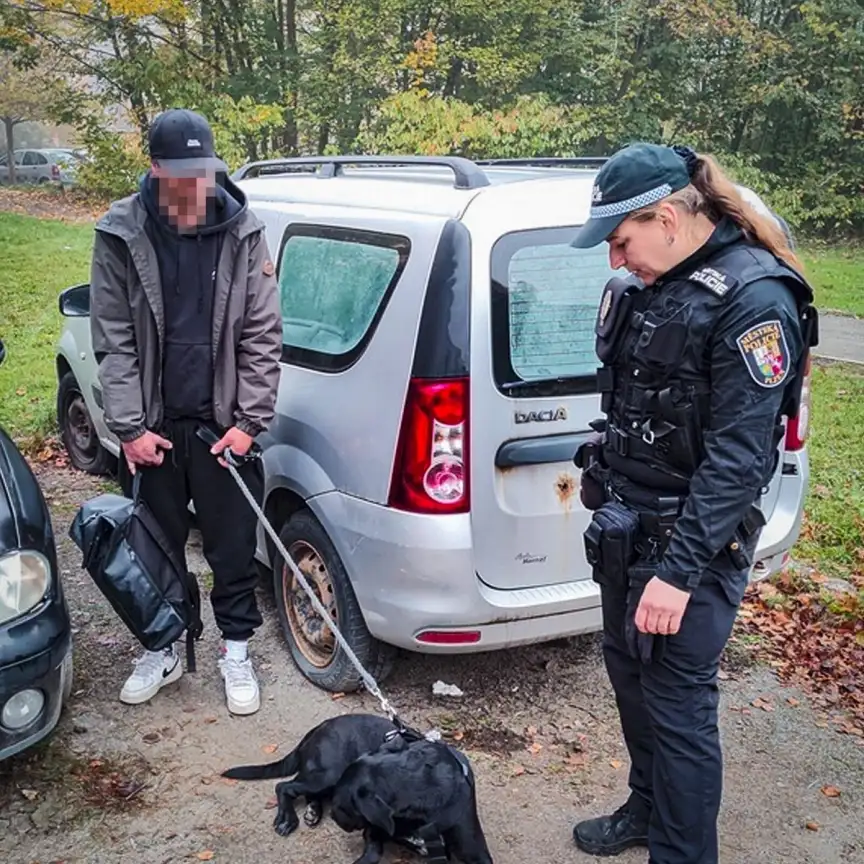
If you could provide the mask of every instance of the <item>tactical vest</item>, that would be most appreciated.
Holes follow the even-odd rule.
[[[610,279],[599,306],[595,328],[597,353],[604,365],[597,371],[602,410],[606,416],[602,457],[609,467],[641,485],[677,495],[687,494],[690,479],[705,457],[704,434],[710,426],[711,370],[712,337],[725,304],[750,284],[769,277],[782,280],[792,291],[798,306],[804,349],[785,386],[783,405],[777,419],[775,447],[783,435],[782,415],[796,415],[808,348],[816,342],[816,311],[811,305],[813,292],[803,277],[766,250],[738,241],[718,250],[683,273],[640,290],[632,280]]]

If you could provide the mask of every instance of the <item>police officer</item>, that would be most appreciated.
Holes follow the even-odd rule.
[[[572,245],[583,249],[607,241],[612,268],[625,268],[632,276],[607,282],[597,315],[598,385],[605,417],[595,423],[597,442],[576,454],[583,472],[583,500],[595,513],[585,536],[586,551],[601,589],[604,628],[603,651],[631,761],[629,798],[615,813],[577,823],[573,835],[579,848],[595,855],[615,855],[632,846],[648,846],[650,864],[717,864],[717,818],[721,800],[722,762],[717,721],[719,662],[741,602],[764,519],[758,503],[775,470],[783,415],[795,415],[808,348],[816,342],[812,292],[779,224],[748,205],[712,159],[688,149],[638,143],[617,152],[597,174],[589,219]]]

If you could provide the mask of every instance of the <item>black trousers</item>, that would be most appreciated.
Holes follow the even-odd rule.
[[[197,420],[167,421],[159,433],[173,443],[173,449],[164,453],[163,463],[159,466],[141,468],[141,495],[173,542],[180,561],[184,560],[190,525],[189,501],[194,503],[197,525],[202,535],[203,553],[213,572],[213,588],[210,596],[216,622],[224,639],[243,641],[250,638],[262,622],[255,595],[258,573],[255,563],[257,517],[231,475],[209,451],[209,446],[194,434],[201,422]],[[242,466],[238,471],[260,505],[263,497],[263,469],[259,459]],[[206,424],[221,436],[224,432],[212,424]],[[120,471],[128,471],[124,460],[120,458]]]
[[[718,727],[718,674],[721,655],[729,637],[747,582],[747,571],[736,571],[729,562],[728,568],[709,570],[690,598],[678,634],[663,637],[662,656],[645,665],[630,654],[625,635],[625,624],[636,608],[632,595],[628,613],[627,588],[601,588],[604,623],[603,651],[606,667],[616,696],[623,732],[630,757],[631,804],[649,817],[649,851],[651,864],[718,864],[717,822],[722,792],[722,757]]]

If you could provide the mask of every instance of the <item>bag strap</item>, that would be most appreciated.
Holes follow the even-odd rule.
[[[132,491],[132,500],[136,503],[139,501],[142,478],[142,470],[141,466],[137,466],[133,476]]]

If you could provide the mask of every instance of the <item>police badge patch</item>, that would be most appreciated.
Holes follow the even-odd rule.
[[[779,320],[769,320],[755,325],[739,336],[736,342],[751,376],[758,385],[767,388],[773,388],[784,382],[788,375],[790,364],[788,348],[784,331]]]

